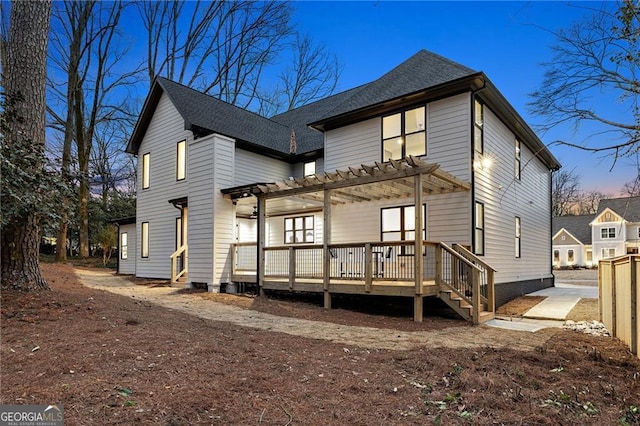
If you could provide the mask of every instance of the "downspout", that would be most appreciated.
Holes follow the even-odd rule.
[[[471,171],[471,201],[470,205],[471,213],[471,221],[470,225],[471,235],[471,250],[474,254],[476,253],[475,220],[475,175],[474,161],[475,157],[474,137],[475,127],[475,98],[477,93],[486,88],[486,80],[483,79],[483,85],[479,88],[471,91],[470,120],[471,138],[470,136],[471,164],[470,163]],[[483,123],[483,134],[482,138],[483,152],[484,150],[484,121]],[[486,235],[485,240],[486,242]]]

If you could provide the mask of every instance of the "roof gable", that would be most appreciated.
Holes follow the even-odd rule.
[[[562,216],[553,217],[552,222],[552,233],[554,238],[560,234],[560,231],[565,230],[574,238],[579,242],[586,245],[590,245],[592,242],[592,234],[590,224],[596,216],[594,215],[580,215],[576,216],[570,215]]]
[[[562,228],[558,233],[554,235],[553,240],[553,245],[582,245],[583,243],[573,236],[569,231],[564,228]]]
[[[634,197],[624,197],[608,199],[604,199],[599,202],[598,211],[598,220],[602,214],[609,210],[620,217],[629,222],[640,222],[640,196]]]

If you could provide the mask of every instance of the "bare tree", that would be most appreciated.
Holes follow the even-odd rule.
[[[26,147],[22,152],[30,161],[14,168],[15,175],[11,175],[12,183],[2,182],[3,200],[3,223],[1,235],[1,274],[3,287],[10,286],[23,290],[47,289],[48,285],[41,275],[39,264],[39,217],[36,206],[40,192],[37,182],[30,179],[43,175],[44,166],[46,66],[48,34],[52,1],[26,2],[14,1],[11,6],[9,35],[3,65],[2,83],[6,93],[7,104],[4,113],[2,131],[2,158],[3,172],[7,173],[5,165],[15,165],[19,159],[9,157],[8,152],[21,153],[18,147]],[[17,194],[8,192],[16,183],[24,185],[25,197],[17,203],[12,203]],[[7,207],[5,203],[13,204],[14,209],[8,218],[4,217]],[[31,154],[26,150],[30,147]]]
[[[120,1],[106,3],[93,0],[84,2],[70,1],[56,4],[56,18],[57,30],[53,39],[52,60],[61,77],[51,79],[50,91],[58,102],[49,108],[53,128],[65,133],[62,151],[62,169],[67,172],[71,158],[71,141],[75,142],[78,170],[78,203],[80,254],[83,258],[89,255],[89,214],[88,205],[91,194],[91,162],[96,133],[101,126],[109,126],[112,121],[133,119],[125,106],[126,92],[122,92],[123,87],[133,83],[138,70],[118,72],[117,67],[127,52],[120,45],[118,29],[125,5]],[[65,242],[66,224],[63,218],[60,225],[58,241]]]
[[[539,90],[531,94],[533,100],[530,104],[531,111],[543,117],[546,121],[539,127],[542,132],[565,122],[577,126],[581,123],[593,123],[600,129],[597,133],[599,143],[592,145],[559,141],[564,144],[589,151],[611,154],[615,160],[622,156],[630,155],[637,151],[640,140],[640,107],[638,101],[640,86],[638,76],[640,69],[640,4],[626,0],[615,3],[604,2],[601,9],[594,10],[591,16],[567,29],[560,30],[555,33],[557,44],[553,46],[554,56],[550,62],[543,64],[546,70],[544,79]],[[626,109],[626,114],[620,114],[621,107]]]
[[[640,169],[639,167],[637,176],[632,180],[624,184],[623,188],[621,189],[621,193],[626,196],[640,196]]]
[[[560,216],[574,213],[574,209],[580,198],[579,176],[573,171],[566,171],[563,170],[554,172],[552,179],[552,211],[554,216]]]
[[[282,62],[284,69],[278,74],[278,83],[275,89],[267,91],[259,97],[260,105],[259,112],[266,117],[281,111],[293,109],[305,104],[324,98],[333,93],[338,83],[341,67],[336,56],[329,53],[324,45],[317,45],[308,35],[302,36],[296,35],[295,41],[291,43],[287,54]]]
[[[585,193],[579,197],[578,206],[578,214],[583,215],[589,215],[597,213],[598,207],[600,200],[607,198],[608,196],[598,191],[590,191]]]

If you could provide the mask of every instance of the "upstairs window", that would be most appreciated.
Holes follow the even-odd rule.
[[[422,156],[426,155],[426,107],[419,107],[383,117],[382,122],[383,150],[383,161],[394,160],[401,159],[410,155],[417,156]]]
[[[475,100],[474,107],[474,150],[482,155],[483,152],[483,136],[484,114],[484,105],[477,100]]]
[[[150,153],[147,153],[143,155],[142,160],[142,189],[148,189],[150,185]]]
[[[616,238],[616,233],[615,228],[611,227],[609,228],[602,228],[601,231],[601,238],[604,239],[612,239]]]
[[[315,174],[316,172],[316,163],[315,161],[312,161],[304,163],[304,176],[310,176]]]
[[[314,243],[314,218],[313,214],[308,216],[303,216],[287,218],[284,219],[285,231],[284,240],[286,244],[305,243]]]
[[[177,159],[176,168],[176,180],[180,181],[186,179],[186,141],[182,141],[178,142],[177,147],[177,152],[176,161]]]
[[[517,138],[515,141],[515,156],[514,175],[515,179],[520,180],[521,178],[521,143]]]

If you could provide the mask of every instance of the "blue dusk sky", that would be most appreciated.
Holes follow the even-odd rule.
[[[318,2],[299,1],[294,3],[295,11],[294,20],[301,32],[306,32],[336,55],[343,66],[338,91],[345,90],[374,80],[421,49],[429,50],[476,70],[484,72],[531,126],[542,120],[530,114],[526,105],[532,99],[527,95],[540,87],[544,73],[541,63],[551,60],[554,37],[550,31],[566,28],[601,6],[600,2],[562,2],[540,1],[518,2],[400,2],[385,1]],[[634,159],[620,159],[611,171],[612,160],[600,154],[594,154],[565,146],[551,145],[550,149],[566,170],[572,170],[581,177],[581,187],[584,191],[597,190],[609,195],[618,196],[622,185],[636,177],[637,167]],[[587,128],[564,127],[539,135],[546,145],[560,139],[576,143],[584,143],[594,133]]]

